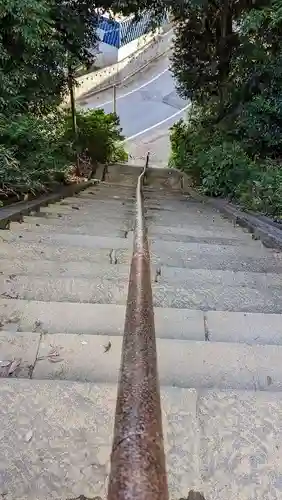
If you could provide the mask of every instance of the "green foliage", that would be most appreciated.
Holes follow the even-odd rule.
[[[78,140],[74,142],[69,116],[58,112],[58,107],[67,91],[70,79],[74,84],[74,71],[79,64],[87,67],[93,63],[93,55],[87,50],[96,44],[95,28],[99,15],[97,9],[110,8],[113,2],[96,3],[91,0],[3,0],[0,9],[0,62],[1,66],[0,81],[0,167],[2,190],[7,192],[11,189],[18,191],[23,187],[34,190],[41,189],[57,181],[63,182],[75,163],[77,153],[89,156],[93,162],[123,161],[127,158],[121,142],[122,138],[117,117],[111,115],[107,116],[98,111],[77,114],[78,130]]]
[[[123,137],[120,132],[118,116],[111,114],[107,115],[102,110],[91,110],[77,113],[78,139],[74,142],[70,112],[55,113],[46,117],[39,117],[29,114],[14,116],[13,120],[0,115],[0,176],[3,189],[9,190],[13,188],[16,192],[22,186],[33,190],[40,189],[57,181],[64,181],[75,162],[77,152],[81,156],[88,156],[94,166],[97,162],[106,163],[126,160],[127,156],[122,143]]]
[[[40,117],[35,117],[33,114],[17,115],[11,120],[1,115],[0,120],[1,177],[2,189],[13,189],[17,192],[22,187],[33,190],[40,189],[57,180],[59,172],[62,172],[63,176],[69,172],[73,154],[71,148],[71,144],[67,143],[64,138],[64,130],[62,121],[58,116]]]
[[[213,196],[222,196],[235,197],[241,184],[252,178],[252,173],[255,169],[255,162],[253,162],[237,141],[226,141],[223,135],[218,130],[208,134],[202,124],[195,128],[195,117],[188,125],[181,121],[173,126],[171,136],[172,150],[171,161],[171,165],[184,170],[190,175],[196,185],[201,185],[203,192],[208,195]],[[179,137],[181,137],[181,146],[179,154]],[[174,147],[175,142],[177,146]]]
[[[282,172],[281,167],[282,147],[282,47],[280,42],[282,33],[282,15],[281,2],[276,0],[269,2],[256,3],[240,2],[211,2],[207,1],[205,5],[197,8],[190,6],[194,16],[186,23],[190,31],[194,22],[194,35],[187,34],[184,21],[180,29],[176,42],[177,46],[174,55],[174,70],[184,94],[192,97],[193,106],[188,121],[176,123],[171,132],[171,164],[188,172],[196,185],[210,196],[222,196],[237,200],[248,208],[277,217],[282,215]],[[223,15],[227,3],[233,20],[237,22],[236,41],[228,56],[228,66],[221,72],[222,53],[216,51],[216,45],[222,38],[222,26],[224,15],[218,18],[219,28],[215,28],[217,13],[211,28],[212,19],[207,13],[217,5]],[[210,51],[214,50],[219,56],[205,61],[205,44],[212,32]],[[196,27],[203,35],[202,40],[196,36]],[[202,23],[204,12],[207,14],[207,23]],[[181,45],[187,43],[183,50]],[[211,66],[215,73],[210,72]]]
[[[0,88],[0,112],[13,113],[17,110],[21,112],[27,109],[42,111],[48,109],[50,105],[56,105],[60,102],[64,89],[64,72],[65,56],[64,51],[56,39],[53,24],[50,17],[48,2],[44,0],[2,0],[0,14],[0,61],[1,65]]]
[[[174,49],[172,61],[172,68],[178,83],[178,89],[181,95],[203,104],[207,98],[215,97],[222,100],[228,88],[228,82],[231,72],[232,59],[241,55],[242,47],[241,43],[240,28],[242,16],[261,8],[262,5],[271,5],[271,0],[208,0],[198,1],[183,2],[180,8],[178,3],[172,7],[177,24]]]
[[[105,162],[125,161],[127,157],[122,142],[122,137],[118,118],[114,115],[106,115],[101,111],[77,112],[78,136],[74,142],[70,117],[58,112],[58,107],[62,102],[70,84],[75,85],[75,71],[77,67],[90,67],[94,61],[92,50],[96,43],[96,34],[95,30],[100,14],[107,11],[141,14],[144,9],[151,9],[156,21],[163,15],[165,8],[164,2],[157,0],[128,1],[104,0],[97,2],[90,0],[2,0],[0,9],[0,185],[5,192],[11,189],[18,191],[22,187],[39,190],[57,180],[62,182],[75,162],[78,154],[91,159],[92,163]]]
[[[261,165],[257,169],[252,179],[241,186],[239,200],[247,208],[277,218],[281,223],[282,215],[282,173],[281,164],[269,160]]]
[[[126,161],[127,157],[126,153],[121,143],[124,138],[121,134],[121,130],[119,126],[119,119],[117,115],[112,113],[106,114],[102,109],[94,110],[80,111],[76,113],[77,129],[77,138],[72,146],[79,155],[83,154],[89,156],[93,164],[98,163],[113,163],[119,161]],[[70,113],[66,118],[66,130],[65,137],[70,142],[73,138],[72,121]]]

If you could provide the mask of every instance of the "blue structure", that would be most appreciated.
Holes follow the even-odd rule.
[[[119,21],[101,16],[98,26],[101,42],[105,43],[118,49],[132,41],[151,31],[150,26],[150,12],[144,14],[141,19],[137,21],[133,18],[128,18]],[[167,16],[164,16],[163,24],[167,23]]]

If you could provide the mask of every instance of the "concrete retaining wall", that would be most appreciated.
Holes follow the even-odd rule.
[[[107,89],[115,84],[117,85],[135,74],[156,58],[167,52],[171,46],[173,35],[173,29],[171,29],[164,34],[160,34],[150,37],[148,43],[132,54],[117,63],[107,67],[82,76],[77,79],[79,85],[76,89],[76,99],[84,98]]]

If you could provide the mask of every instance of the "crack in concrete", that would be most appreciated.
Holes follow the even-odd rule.
[[[115,249],[111,249],[110,254],[109,252],[109,257],[110,263],[111,265],[115,265],[119,263],[118,262],[116,251]]]
[[[204,327],[205,337],[205,341],[210,341],[210,336],[208,328],[208,322],[206,313],[204,313]]]
[[[84,495],[80,495],[80,496],[73,498],[69,498],[66,500],[101,500],[103,499],[99,496],[91,497],[85,497]]]
[[[155,283],[159,283],[159,278],[161,275],[161,268],[159,267],[156,269],[154,281]]]

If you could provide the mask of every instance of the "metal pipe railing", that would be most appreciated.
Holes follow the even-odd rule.
[[[153,305],[150,271],[150,256],[144,215],[143,185],[149,160],[147,155],[146,165],[138,179],[136,194],[136,219],[133,254],[131,264],[121,362],[115,418],[114,436],[111,457],[111,468],[108,491],[108,500],[168,500],[168,491],[162,428],[160,395],[158,375]]]

